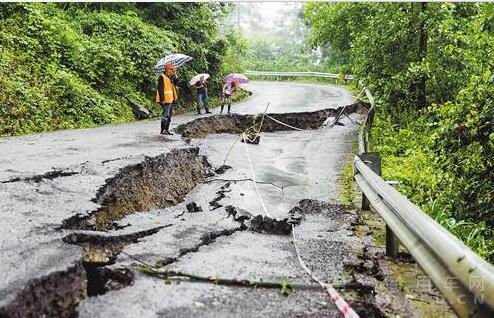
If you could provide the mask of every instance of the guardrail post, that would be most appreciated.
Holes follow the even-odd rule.
[[[386,234],[385,232],[386,240],[386,255],[392,258],[397,258],[399,252],[399,248],[400,242],[399,240],[388,225],[386,225]],[[396,189],[399,183],[398,181],[385,181],[391,186]]]
[[[374,172],[378,175],[380,176],[381,174],[381,157],[379,153],[375,152],[371,152],[367,153],[359,154],[358,157]],[[361,209],[365,211],[371,210],[370,209],[370,203],[365,195],[365,194],[362,193],[362,205]]]

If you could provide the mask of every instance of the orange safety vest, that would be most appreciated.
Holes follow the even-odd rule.
[[[164,74],[160,75],[163,77],[164,81],[163,80],[164,101],[166,103],[172,103],[178,99],[178,95],[176,89],[174,85],[171,81],[169,77]],[[158,103],[160,102],[160,98],[158,90],[156,93],[156,97],[155,101]]]

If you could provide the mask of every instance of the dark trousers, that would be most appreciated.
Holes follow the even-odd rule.
[[[200,108],[201,100],[206,112],[209,112],[208,105],[207,97],[207,93],[205,92],[198,92],[197,99],[197,104],[196,108],[198,113],[200,113]]]
[[[171,104],[162,104],[162,120],[169,121],[171,121],[171,118],[173,114],[174,103],[169,103]]]
[[[162,112],[163,110],[161,122],[162,130],[164,129],[168,130],[171,122],[171,120],[173,113],[174,103],[169,103],[171,104],[162,104]]]

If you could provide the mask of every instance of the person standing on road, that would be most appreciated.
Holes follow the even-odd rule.
[[[228,103],[228,114],[230,114],[231,102],[232,95],[236,92],[237,88],[237,83],[236,81],[232,81],[230,82],[226,82],[223,87],[222,92],[222,100],[220,113],[223,113],[224,105]]]
[[[175,84],[177,77],[175,74],[175,67],[171,64],[166,64],[164,72],[161,75],[158,80],[156,98],[156,102],[160,104],[163,112],[161,122],[161,134],[173,135],[169,130],[172,114],[173,116],[173,109],[175,105],[178,100],[178,95],[176,89]]]
[[[201,114],[200,108],[201,100],[204,106],[206,115],[211,113],[208,108],[207,94],[207,90],[205,81],[204,76],[201,76],[199,80],[194,85],[194,86],[197,90],[197,105],[196,110],[197,108],[197,114]]]

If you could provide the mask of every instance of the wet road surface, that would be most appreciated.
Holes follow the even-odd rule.
[[[0,308],[11,304],[32,279],[45,277],[55,272],[63,272],[81,263],[81,247],[64,243],[61,239],[74,232],[106,237],[119,236],[155,229],[157,233],[144,236],[126,247],[106,266],[112,270],[130,266],[138,259],[148,264],[167,264],[168,268],[198,275],[242,279],[284,280],[309,285],[315,285],[304,273],[297,261],[291,237],[256,233],[245,229],[228,214],[227,207],[231,206],[252,216],[267,214],[280,220],[289,216],[289,211],[303,199],[327,201],[335,197],[337,180],[343,163],[348,158],[358,129],[356,122],[360,116],[356,114],[342,120],[343,125],[311,131],[294,131],[262,133],[260,145],[235,144],[225,163],[233,167],[220,175],[210,176],[191,190],[182,202],[166,208],[134,213],[116,221],[117,226],[105,233],[61,228],[63,221],[77,214],[88,215],[102,206],[95,201],[96,192],[124,167],[141,163],[145,158],[158,156],[177,148],[199,147],[199,154],[204,155],[213,167],[220,167],[237,135],[218,134],[186,142],[176,135],[164,137],[158,134],[159,121],[155,120],[118,125],[1,139],[0,178],[0,211],[3,224],[0,237],[0,259],[3,269],[0,273]],[[237,317],[339,316],[323,290],[297,290],[284,297],[277,289],[247,288],[192,282],[166,284],[161,280],[135,271],[133,285],[83,300],[76,309],[81,317],[185,317],[192,316]],[[314,211],[295,229],[302,256],[320,277],[336,284],[349,283],[349,277],[345,273],[345,264],[353,262],[362,248],[348,227],[355,216],[344,209],[327,206],[317,208],[310,204],[303,208]],[[299,112],[346,105],[354,101],[345,89],[322,85],[264,82],[252,82],[247,86],[254,94],[248,101],[233,105],[232,110],[239,113],[262,113],[269,101],[269,112]],[[196,119],[197,115],[189,113],[173,117],[173,126]],[[202,212],[188,213],[186,205],[193,201]],[[267,184],[258,184],[258,192],[249,177]],[[248,155],[252,161],[252,170],[249,164]]]

